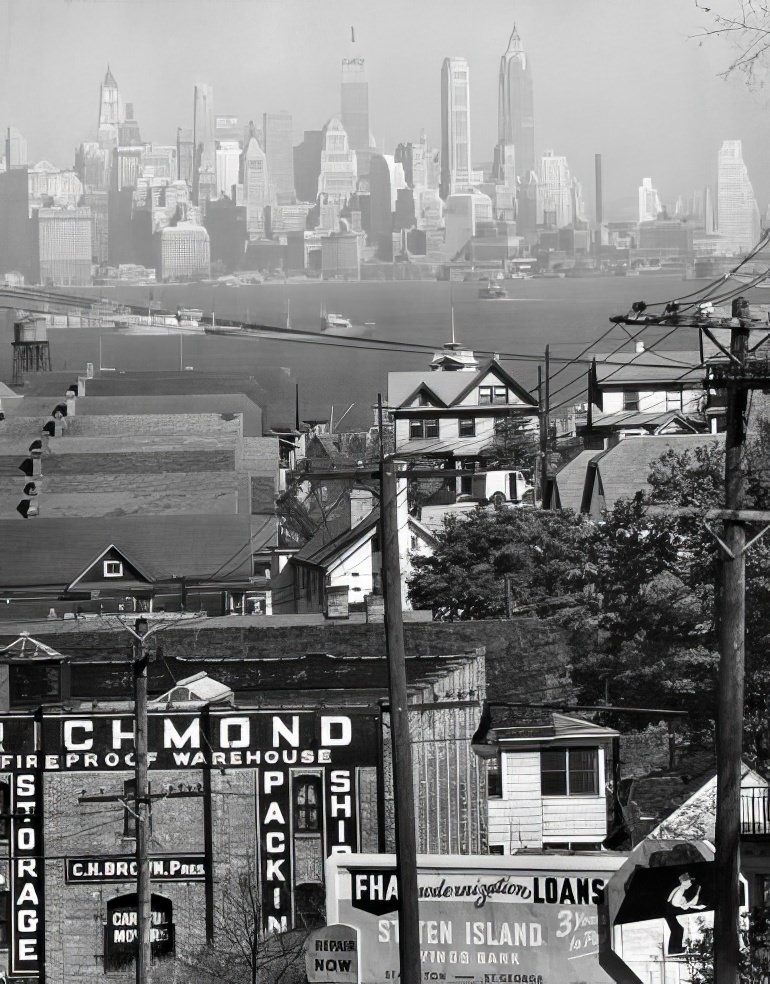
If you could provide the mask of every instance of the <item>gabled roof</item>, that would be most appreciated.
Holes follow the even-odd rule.
[[[94,570],[109,553],[122,559],[129,568],[139,575],[141,579],[148,583],[152,583],[155,579],[138,563],[130,558],[112,542],[93,559],[67,587],[68,591],[77,590],[77,585],[82,581],[87,581]],[[103,573],[99,573],[93,580],[104,581]]]
[[[613,729],[598,725],[576,715],[544,708],[530,707],[496,707],[493,700],[490,705],[491,727],[498,741],[502,747],[519,743],[530,744],[534,741],[551,742],[570,739],[595,740],[602,741],[613,737],[619,733]]]
[[[11,643],[0,649],[0,662],[10,659],[19,659],[31,661],[37,660],[66,659],[63,655],[53,648],[30,636],[29,632],[22,632],[18,638]]]
[[[537,401],[503,367],[500,362],[490,358],[475,371],[458,371],[454,372],[426,370],[422,371],[392,372],[388,374],[388,404],[391,411],[408,406],[423,385],[428,387],[431,392],[446,408],[457,404],[490,373],[496,375],[525,406],[537,407]]]
[[[351,529],[341,516],[333,525],[326,525],[291,558],[292,562],[328,569],[340,556],[375,534],[379,517],[379,509],[374,509],[367,517]]]
[[[445,407],[447,403],[423,380],[408,397],[402,401],[402,405],[408,406],[414,403],[420,396],[424,396],[431,406],[436,406]]]
[[[249,515],[215,516],[181,515],[123,516],[103,519],[75,518],[16,520],[0,520],[0,589],[7,592],[16,588],[51,587],[62,590],[83,572],[103,550],[111,544],[138,563],[149,576],[156,580],[168,579],[174,574],[203,582],[240,580],[251,575],[251,521]]]
[[[678,453],[697,447],[724,443],[724,435],[695,434],[691,435],[665,435],[641,437],[628,437],[596,456],[588,463],[587,480],[587,494],[590,500],[589,487],[600,494],[606,509],[611,509],[619,498],[632,498],[636,493],[647,489],[651,463],[670,449]]]
[[[716,811],[716,775],[713,775],[664,819],[647,835],[649,839],[705,839],[713,842],[715,835]],[[741,788],[767,788],[767,781],[743,762],[741,768]],[[634,787],[638,796],[642,789],[636,787],[642,785],[645,780],[637,780]]]
[[[595,450],[587,450],[581,452],[573,459],[562,467],[557,473],[554,480],[554,489],[555,507],[561,509],[570,509],[578,513],[588,507],[584,500],[586,490],[587,470],[589,462],[603,453]]]

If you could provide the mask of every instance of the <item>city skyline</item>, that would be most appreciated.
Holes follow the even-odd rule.
[[[321,5],[325,16],[310,23],[303,3],[191,0],[181,21],[175,3],[153,4],[155,37],[166,33],[186,56],[169,68],[169,49],[147,44],[142,0],[133,3],[50,0],[8,0],[0,14],[0,126],[16,126],[28,141],[30,160],[50,159],[60,167],[71,167],[77,145],[95,136],[98,87],[109,65],[148,142],[170,144],[178,127],[192,128],[192,92],[196,82],[204,81],[214,90],[215,112],[252,120],[284,109],[293,116],[295,145],[305,129],[319,129],[340,112],[340,70],[343,58],[365,58],[369,88],[369,121],[379,150],[391,154],[399,141],[416,140],[424,128],[433,147],[440,144],[440,67],[445,57],[464,56],[470,67],[473,165],[492,162],[497,135],[498,66],[514,24],[534,67],[537,157],[547,149],[567,158],[572,173],[583,182],[590,211],[594,153],[603,154],[605,209],[618,199],[633,201],[642,176],[651,175],[665,202],[715,181],[717,152],[724,139],[740,139],[762,209],[770,197],[770,178],[763,177],[770,154],[770,136],[762,131],[763,100],[737,83],[724,83],[716,76],[728,63],[731,49],[715,38],[700,45],[695,35],[709,23],[695,4],[632,0],[622,6],[607,0],[590,0],[578,6],[559,0],[549,4],[489,2],[477,31],[469,31],[459,3],[395,4],[395,16],[382,23],[373,7],[345,1]],[[57,91],[51,112],[41,114],[38,90]],[[30,87],[22,66],[35,54],[37,86]],[[394,72],[394,54],[401,69]]]

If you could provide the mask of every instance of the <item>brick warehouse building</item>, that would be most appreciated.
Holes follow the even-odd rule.
[[[157,951],[188,955],[207,941],[217,941],[224,895],[246,876],[258,890],[262,917],[269,928],[309,927],[323,920],[323,859],[330,852],[394,850],[386,662],[380,657],[307,652],[294,656],[192,658],[174,657],[172,644],[150,662],[149,744],[152,815],[150,854],[153,867],[153,932]],[[0,789],[12,819],[2,829],[8,852],[1,866],[9,976],[52,982],[86,981],[113,974],[130,980],[135,922],[133,759],[132,672],[123,633],[71,633],[68,658],[24,636],[5,650],[0,668],[1,729]],[[418,850],[427,853],[479,853],[483,848],[486,824],[483,772],[469,746],[485,685],[483,648],[459,655],[411,657],[407,659],[418,823]],[[193,632],[173,632],[195,646]],[[221,634],[208,631],[208,647]],[[92,644],[102,635],[101,654]],[[304,634],[288,631],[297,643]]]

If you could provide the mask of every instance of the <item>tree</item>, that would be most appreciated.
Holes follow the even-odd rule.
[[[767,68],[768,53],[770,49],[770,3],[766,0],[734,0],[734,4],[724,12],[715,9],[715,0],[695,0],[696,7],[711,18],[713,26],[703,30],[699,37],[716,37],[727,41],[735,52],[727,67],[720,75],[724,78],[741,74],[751,88],[764,85]]]
[[[223,980],[230,984],[298,984],[305,980],[304,952],[303,948],[307,933],[303,930],[269,933],[264,928],[261,888],[251,858],[246,871],[231,874],[221,886],[220,902],[215,914],[215,941],[213,945],[202,947],[188,957],[176,959],[174,981],[180,984],[220,984]]]
[[[591,524],[570,512],[545,512],[528,508],[492,510],[480,507],[470,513],[446,518],[433,555],[413,558],[414,573],[409,583],[409,597],[416,608],[433,608],[435,618],[442,620],[498,618],[506,615],[506,577],[513,607],[552,607],[554,600],[566,596],[573,597],[581,592],[586,579],[584,542],[593,534]]]

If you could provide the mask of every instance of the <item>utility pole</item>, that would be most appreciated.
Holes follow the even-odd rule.
[[[538,366],[538,391],[540,398],[540,466],[541,508],[546,508],[548,480],[548,452],[550,444],[550,346],[546,344],[545,353],[545,386],[543,392],[542,371]]]
[[[147,672],[148,656],[145,644],[148,633],[146,620],[137,618],[134,628],[133,659],[135,718],[135,783],[134,810],[136,817],[137,912],[136,984],[151,984],[151,893],[149,873],[148,836],[150,796],[148,782],[148,681]]]
[[[714,940],[715,984],[737,984],[739,952],[740,856],[740,793],[745,662],[745,562],[746,536],[744,520],[724,519],[724,541],[721,545],[718,625],[720,653],[717,720],[716,884],[720,886],[720,903],[715,909]],[[725,510],[743,510],[746,484],[746,414],[748,389],[745,378],[749,331],[748,302],[738,297],[733,304],[734,324],[732,328],[730,349],[731,363],[727,379],[727,414],[725,444]]]
[[[399,898],[399,928],[400,984],[418,984],[421,980],[415,815],[411,738],[410,733],[401,594],[401,579],[399,557],[396,468],[393,460],[382,458],[380,467],[381,487],[381,511],[383,584],[385,608],[385,630],[388,665],[392,760],[395,807],[396,861]]]

